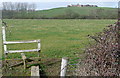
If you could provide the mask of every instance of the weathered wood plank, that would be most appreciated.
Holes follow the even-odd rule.
[[[3,25],[2,30],[2,34],[3,42],[6,42],[6,34],[5,29],[6,29]],[[6,58],[6,54],[5,51],[7,51],[7,45],[4,45],[4,54]]]
[[[8,66],[10,67],[14,67],[19,66],[24,64],[24,62],[22,61],[18,63],[15,63],[15,64]]]
[[[41,59],[37,57],[36,57],[32,58],[27,58],[26,61],[27,65],[33,64],[31,65],[36,64],[38,64],[39,62],[39,65],[41,61],[37,61]],[[16,59],[11,59],[6,61],[10,62],[13,61],[16,63],[12,64],[11,65],[10,67],[14,67],[19,66],[24,64],[23,59],[19,59],[15,60]],[[30,65],[30,67],[31,67],[31,66]]]
[[[41,47],[40,40],[38,40],[38,49],[42,48]]]
[[[29,41],[4,41],[4,44],[11,44],[24,43],[32,43],[39,42],[40,44],[40,40],[31,40]]]
[[[22,58],[24,63],[24,68],[25,70],[27,66],[26,61],[26,57],[24,53],[21,53]]]
[[[32,77],[36,77],[39,78],[40,75],[39,70],[39,66],[32,66],[31,69],[31,75]]]
[[[37,52],[41,50],[39,49],[32,49],[30,50],[9,50],[4,52],[7,53],[14,53],[27,52]]]
[[[60,76],[63,77],[66,75],[67,67],[68,62],[68,58],[67,57],[63,57],[65,58],[62,58],[61,67],[61,71]]]
[[[38,42],[38,49],[40,49],[41,49],[40,39]],[[40,57],[40,50],[38,52],[38,57]]]
[[[3,41],[6,41],[6,37],[5,28],[3,25],[2,29]]]

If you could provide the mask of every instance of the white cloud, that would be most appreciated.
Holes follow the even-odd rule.
[[[90,0],[92,1],[88,0],[3,0],[0,2],[119,2],[119,0]]]

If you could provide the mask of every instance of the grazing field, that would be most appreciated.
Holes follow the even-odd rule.
[[[83,50],[88,43],[89,40],[87,36],[89,33],[89,35],[93,35],[98,32],[102,31],[104,27],[110,24],[112,24],[117,20],[92,20],[70,19],[66,20],[46,19],[38,19],[40,20],[34,19],[6,19],[3,21],[7,22],[8,26],[7,31],[7,40],[10,41],[24,40],[28,40],[41,39],[42,48],[41,49],[41,58],[59,58],[64,57],[77,58],[75,57],[81,54],[79,53],[83,53]],[[29,49],[36,48],[37,46],[37,44],[17,44],[13,45],[9,45],[8,48],[11,49],[17,50],[22,49]],[[11,58],[21,58],[21,56],[18,52],[17,54],[12,54],[8,55],[10,59]],[[26,53],[27,58],[28,57],[32,57],[37,56],[37,53],[32,53]]]

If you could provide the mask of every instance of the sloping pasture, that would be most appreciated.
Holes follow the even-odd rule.
[[[68,57],[75,57],[78,53],[82,53],[84,51],[82,51],[85,47],[89,40],[87,36],[88,34],[91,35],[92,35],[103,30],[104,27],[110,24],[112,24],[117,20],[82,20],[72,19],[66,20],[46,19],[42,20],[32,19],[6,19],[3,21],[6,21],[8,25],[8,27],[6,31],[7,33],[7,41],[27,40],[41,39],[42,48],[41,54],[41,58],[59,58],[67,56]],[[8,48],[9,50],[14,49],[14,50],[25,49],[32,49],[37,47],[37,44],[17,44],[13,45],[9,45]],[[11,54],[10,53],[9,58],[21,58],[20,54],[19,53],[17,54]],[[37,56],[36,53],[27,53],[27,56],[30,57]]]

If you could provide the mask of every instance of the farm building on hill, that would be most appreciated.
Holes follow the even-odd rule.
[[[72,5],[67,5],[67,7],[99,7],[96,5],[88,5],[90,4],[85,5],[81,5],[79,4],[75,5],[71,4]]]

